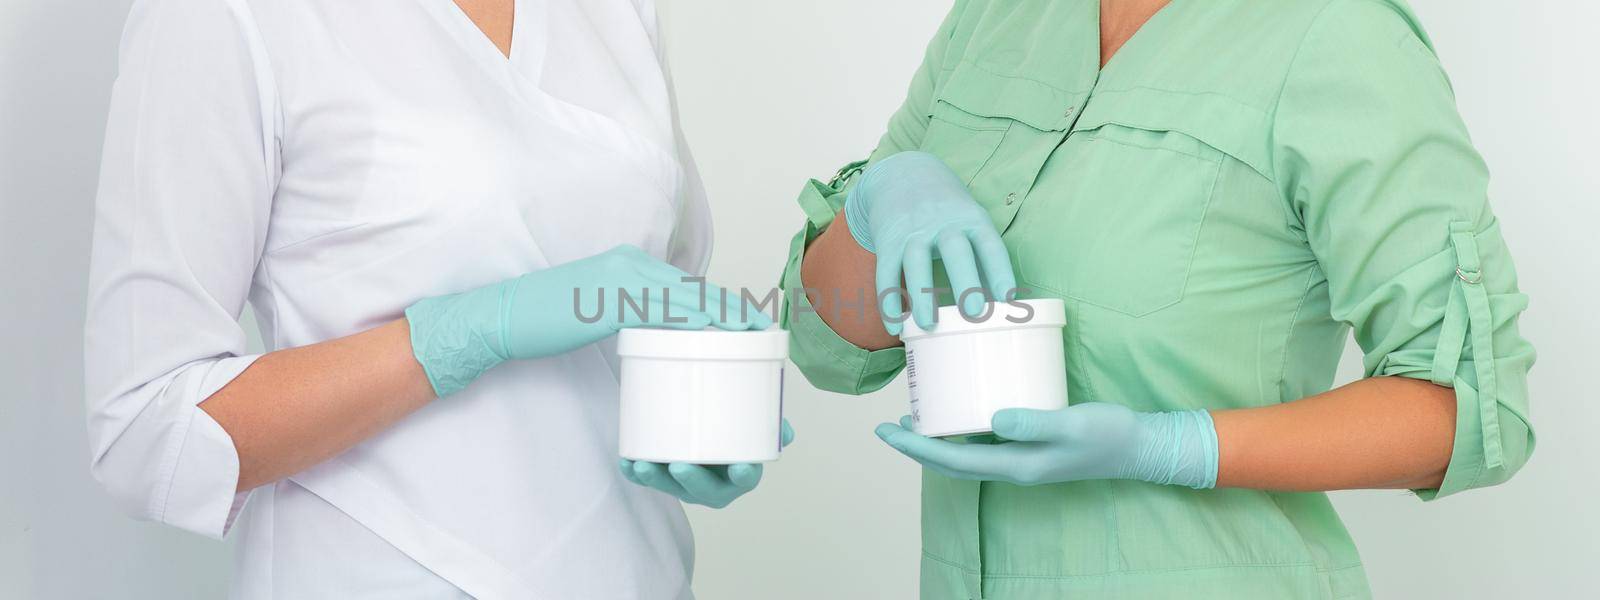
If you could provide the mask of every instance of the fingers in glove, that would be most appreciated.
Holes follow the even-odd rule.
[[[949,230],[940,234],[937,243],[941,260],[953,293],[961,307],[962,314],[971,319],[975,319],[984,316],[987,293],[982,284],[971,242],[964,233],[954,230]]]
[[[895,336],[900,335],[905,319],[903,307],[905,302],[905,291],[901,288],[903,257],[904,247],[896,248],[881,248],[876,257],[875,283],[878,295],[880,311],[886,332]]]
[[[1001,301],[1011,299],[1010,294],[1016,289],[1017,285],[1008,252],[999,233],[991,228],[983,228],[969,232],[968,236],[975,251],[985,280],[992,298]]]
[[[911,303],[913,318],[920,328],[932,331],[936,326],[935,317],[936,299],[930,290],[934,287],[933,276],[931,240],[915,239],[907,245],[903,259],[905,280]]]

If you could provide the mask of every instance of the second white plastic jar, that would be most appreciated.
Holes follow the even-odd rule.
[[[969,322],[954,305],[938,309],[938,322],[932,331],[924,330],[908,319],[901,336],[905,344],[911,415],[915,432],[932,438],[990,432],[993,413],[1005,408],[1060,409],[1067,405],[1067,387],[1062,328],[1066,325],[1064,302],[1057,298],[988,303],[987,318]]]

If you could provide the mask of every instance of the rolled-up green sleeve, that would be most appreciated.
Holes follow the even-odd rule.
[[[808,181],[798,200],[808,216],[806,226],[793,238],[781,285],[787,305],[782,318],[783,327],[790,331],[790,357],[813,386],[828,391],[849,394],[865,394],[881,388],[896,377],[905,364],[904,350],[900,347],[871,351],[855,346],[835,333],[820,317],[812,305],[800,278],[805,249],[843,204],[845,183],[862,163],[853,163],[842,170],[831,184],[814,180]]]
[[[816,313],[801,281],[801,266],[807,246],[830,224],[843,205],[855,176],[873,161],[919,146],[926,131],[936,91],[946,70],[949,47],[968,5],[967,0],[957,0],[926,50],[922,64],[912,78],[905,101],[891,117],[886,131],[868,160],[847,164],[828,182],[812,179],[805,184],[797,200],[807,218],[804,228],[793,238],[781,282],[785,301],[782,323],[790,332],[790,356],[813,386],[829,391],[851,394],[869,393],[881,388],[896,377],[906,362],[903,347],[869,351],[853,345],[834,332]]]
[[[1382,2],[1349,0],[1332,4],[1307,36],[1282,90],[1274,125],[1274,166],[1278,180],[1327,280],[1331,316],[1350,325],[1364,353],[1366,376],[1402,376],[1430,381],[1455,390],[1457,414],[1453,453],[1441,487],[1416,493],[1428,500],[1506,481],[1527,461],[1535,445],[1528,417],[1527,374],[1535,359],[1532,346],[1518,331],[1517,320],[1528,301],[1519,291],[1512,259],[1487,201],[1488,171],[1459,118],[1450,86],[1425,38],[1408,13]]]

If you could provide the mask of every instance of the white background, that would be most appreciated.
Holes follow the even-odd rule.
[[[1586,378],[1600,365],[1600,252],[1593,238],[1600,222],[1600,116],[1600,43],[1592,31],[1600,6],[1572,1],[1413,0],[1454,81],[1462,110],[1495,175],[1492,194],[1532,305],[1521,324],[1541,355],[1530,382],[1538,450],[1522,474],[1504,487],[1470,492],[1427,506],[1402,492],[1346,492],[1334,496],[1358,543],[1378,598],[1600,597],[1593,570],[1600,561],[1600,518],[1592,507],[1600,489],[1600,405]],[[223,596],[230,568],[228,546],[119,516],[90,478],[82,414],[80,345],[92,201],[106,103],[126,0],[2,0],[0,4],[0,598],[202,598]],[[663,0],[663,15],[687,131],[712,194],[718,233],[712,279],[733,286],[765,287],[775,283],[790,236],[803,217],[792,201],[806,177],[822,177],[872,148],[950,0]],[[912,464],[881,445],[870,430],[903,412],[904,384],[861,398],[822,394],[793,377],[786,406],[800,437],[757,492],[722,511],[691,509],[699,548],[695,586],[701,598],[914,598],[918,556],[918,475]],[[1345,380],[1357,374],[1347,356]]]

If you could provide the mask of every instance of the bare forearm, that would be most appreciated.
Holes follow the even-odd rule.
[[[239,490],[244,491],[290,476],[336,455],[388,427],[430,401],[435,395],[420,365],[412,355],[408,323],[403,319],[354,335],[307,346],[268,353],[255,361],[248,369],[199,405],[231,435],[240,459]]]
[[[801,278],[809,299],[825,323],[842,338],[861,348],[876,350],[900,345],[900,341],[885,330],[876,298],[875,280],[876,258],[857,243],[849,234],[845,214],[841,211],[830,226],[808,246],[801,269]]]
[[[1451,456],[1454,437],[1456,401],[1453,390],[1422,381],[1395,377],[1365,379],[1300,401],[1266,407],[1213,412],[1220,452],[1217,486],[1289,491],[1315,491],[1380,488],[1396,489],[1437,487],[1442,481]]]

